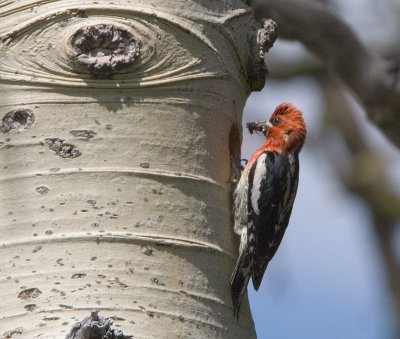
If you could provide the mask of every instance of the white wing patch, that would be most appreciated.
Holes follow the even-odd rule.
[[[234,194],[233,212],[234,218],[234,230],[236,234],[241,235],[241,231],[243,228],[247,229],[248,215],[248,176],[249,168],[246,168],[243,172],[237,185]]]
[[[258,205],[258,201],[260,197],[261,193],[260,189],[262,180],[265,179],[267,174],[265,162],[266,155],[267,154],[263,153],[257,158],[256,163],[256,167],[254,173],[252,189],[251,202],[254,211],[258,216],[260,212]]]
[[[247,228],[242,228],[241,235],[241,239],[240,243],[239,252],[240,256],[245,251],[247,251],[247,243],[248,245],[247,236]]]

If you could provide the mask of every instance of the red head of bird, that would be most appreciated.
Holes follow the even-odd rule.
[[[300,151],[305,142],[306,132],[306,127],[302,116],[302,112],[291,104],[289,103],[283,103],[278,105],[268,121],[267,122],[258,124],[258,129],[262,130],[266,139],[264,145],[267,148],[271,151],[275,151],[279,153],[285,153],[295,151]]]

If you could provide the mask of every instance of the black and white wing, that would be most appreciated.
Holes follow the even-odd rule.
[[[298,154],[286,154],[282,155],[268,151],[261,154],[250,170],[249,175],[248,200],[248,211],[249,215],[248,226],[248,249],[251,275],[254,287],[257,291],[259,287],[266,269],[269,262],[275,254],[281,242],[288,224],[297,190],[299,169]]]

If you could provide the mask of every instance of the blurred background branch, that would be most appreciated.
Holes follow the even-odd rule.
[[[277,22],[278,26],[279,37],[286,39],[301,41],[306,48],[319,57],[328,71],[337,76],[351,89],[363,104],[371,121],[378,126],[387,137],[400,148],[400,102],[399,65],[386,60],[362,43],[353,32],[349,26],[332,13],[324,2],[305,0],[254,0],[250,2],[257,18],[271,18]]]
[[[384,155],[380,153],[369,145],[367,138],[358,121],[353,108],[345,94],[345,90],[342,85],[333,79],[327,79],[322,83],[325,90],[326,104],[325,112],[328,123],[337,130],[347,146],[350,156],[345,156],[334,151],[326,143],[326,148],[333,167],[348,190],[362,198],[370,212],[374,230],[379,248],[382,254],[387,276],[388,283],[391,289],[396,313],[395,318],[398,322],[400,318],[400,263],[396,258],[395,243],[391,240],[395,238],[396,227],[400,219],[400,197],[393,191],[391,182],[387,177],[387,166]],[[400,334],[400,324],[397,324],[398,328]]]

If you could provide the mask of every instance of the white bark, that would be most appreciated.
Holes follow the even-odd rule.
[[[243,305],[239,324],[233,319],[228,280],[237,255],[237,243],[232,230],[230,206],[230,159],[240,148],[239,134],[235,127],[241,125],[241,113],[250,89],[246,80],[250,56],[249,37],[254,35],[255,24],[251,13],[242,1],[187,1],[181,0],[139,1],[26,0],[0,2],[0,59],[1,98],[0,117],[6,116],[0,135],[0,300],[0,334],[22,327],[21,338],[64,338],[75,322],[85,318],[94,307],[103,315],[114,317],[114,324],[137,338],[249,338],[255,336],[248,305]],[[140,53],[130,67],[121,70],[113,76],[97,79],[81,65],[74,63],[67,45],[70,38],[79,28],[101,24],[113,25],[130,31],[141,43]],[[28,108],[34,116],[34,123],[28,124],[24,115]]]

